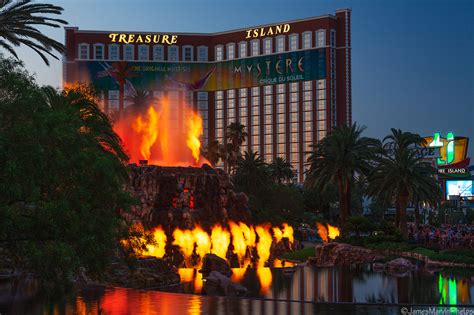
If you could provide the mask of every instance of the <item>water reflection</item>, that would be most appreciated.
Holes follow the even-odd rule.
[[[392,306],[332,304],[316,304],[311,302],[328,302],[383,303],[396,304],[400,303],[442,305],[472,305],[474,301],[474,278],[463,276],[449,276],[443,273],[429,274],[421,271],[417,271],[403,277],[374,272],[369,268],[323,268],[301,267],[292,272],[286,272],[280,268],[234,268],[232,279],[248,288],[248,296],[244,299],[202,296],[198,295],[202,290],[202,275],[196,269],[179,269],[183,284],[165,289],[172,292],[149,291],[117,288],[97,288],[86,290],[68,298],[61,297],[59,301],[36,300],[11,303],[6,308],[0,304],[0,314],[92,314],[141,314],[145,315],[160,314],[314,314],[362,314],[371,313],[400,314],[400,306]],[[461,310],[458,308],[449,308],[451,313]],[[197,293],[195,294],[176,294],[178,293]],[[298,303],[304,300],[308,303]]]
[[[289,268],[270,268],[266,267],[254,268],[232,268],[233,274],[230,280],[240,283],[248,289],[247,297],[286,300],[295,300],[313,302],[334,302],[409,304],[415,303],[422,304],[439,304],[446,305],[450,304],[469,305],[474,303],[474,281],[469,277],[448,277],[441,273],[431,274],[421,271],[417,271],[401,277],[380,272],[373,272],[368,266],[357,268],[342,267],[338,268],[324,268],[300,267],[295,269]],[[202,288],[202,275],[193,269],[180,269],[180,274],[184,283],[178,287],[164,288],[165,291],[182,293],[199,294]]]

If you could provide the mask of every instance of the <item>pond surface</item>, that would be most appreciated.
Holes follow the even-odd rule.
[[[91,288],[69,296],[50,299],[38,298],[26,301],[19,300],[0,305],[0,314],[149,314],[226,314],[357,314],[404,314],[402,308],[406,307],[409,312],[411,307],[404,304],[416,304],[412,310],[427,309],[434,306],[446,314],[474,314],[474,274],[460,275],[449,274],[444,272],[431,274],[420,271],[413,272],[401,277],[372,271],[369,266],[361,268],[334,268],[299,267],[292,273],[288,273],[279,268],[235,269],[232,279],[248,288],[248,295],[244,298],[211,297],[202,295],[202,275],[193,269],[179,269],[183,282],[178,286],[149,291],[118,288]],[[449,304],[457,307],[440,308]]]
[[[357,268],[337,267],[318,268],[314,267],[300,267],[291,273],[285,272],[283,268],[269,268],[265,267],[256,269],[232,268],[233,272],[231,280],[240,283],[248,289],[247,297],[277,300],[338,303],[342,302],[353,303],[411,304],[466,305],[474,305],[474,273],[462,276],[440,272],[430,273],[423,271],[414,271],[401,276],[397,276],[381,272],[374,272],[369,265]],[[179,286],[162,289],[170,292],[194,294],[201,294],[203,283],[201,274],[194,269],[178,269],[183,283]]]

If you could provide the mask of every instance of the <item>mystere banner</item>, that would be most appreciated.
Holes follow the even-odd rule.
[[[173,90],[182,88],[192,91],[212,91],[300,81],[324,79],[326,75],[326,56],[325,49],[308,50],[291,52],[216,62],[201,63],[197,62],[182,62],[178,63],[149,61],[138,62],[116,61],[80,61],[76,62],[78,78],[69,78],[69,83],[90,81],[100,90],[117,90],[122,83],[126,87],[132,87],[136,89],[153,90]]]

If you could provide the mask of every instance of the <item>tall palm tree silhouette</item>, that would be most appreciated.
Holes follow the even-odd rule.
[[[43,60],[48,66],[49,64],[46,54],[58,60],[59,58],[53,54],[54,51],[62,53],[66,50],[63,44],[44,35],[35,26],[48,26],[56,28],[61,27],[61,24],[69,24],[61,19],[53,18],[45,16],[44,14],[60,15],[64,11],[62,7],[49,4],[34,3],[30,0],[24,0],[13,2],[13,0],[0,0],[0,47],[2,47],[18,59],[18,56],[13,47],[17,47],[22,44],[34,50]]]

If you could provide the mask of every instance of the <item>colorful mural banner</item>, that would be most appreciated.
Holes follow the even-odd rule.
[[[151,90],[179,90],[184,89],[190,91],[213,91],[300,81],[324,79],[326,75],[326,56],[325,49],[315,49],[262,56],[206,63],[192,62],[182,62],[178,63],[147,61],[140,62],[112,61],[76,61],[76,68],[71,72],[77,74],[69,83],[84,82],[92,82],[98,90],[118,90],[121,83],[135,89]]]

